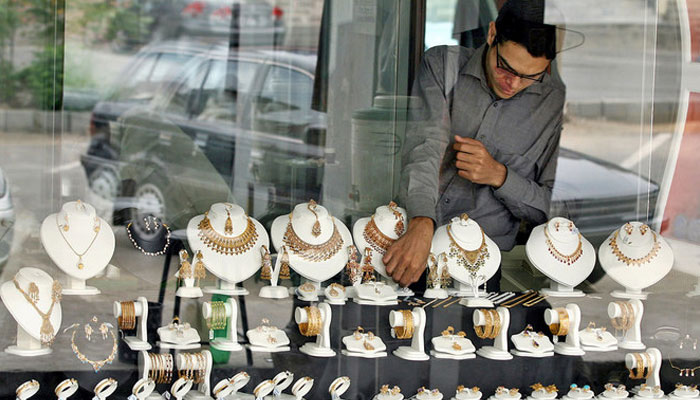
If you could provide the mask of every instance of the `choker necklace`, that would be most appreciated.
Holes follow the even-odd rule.
[[[388,248],[396,241],[392,239],[379,230],[374,221],[373,215],[370,220],[366,225],[363,231],[363,236],[370,246],[381,255],[385,255]]]
[[[652,248],[649,253],[642,257],[638,258],[629,258],[618,248],[617,240],[619,229],[613,235],[610,241],[610,245],[613,254],[617,257],[618,261],[622,262],[628,266],[640,266],[643,264],[649,263],[651,260],[657,256],[661,246],[658,240],[656,233],[652,232],[654,242]]]
[[[466,269],[473,276],[485,264],[485,260],[489,258],[490,256],[485,240],[485,235],[482,227],[481,229],[482,237],[482,243],[476,250],[466,250],[459,245],[451,233],[451,226],[448,225],[446,229],[450,242],[450,251],[449,256],[456,259],[458,264]]]
[[[558,251],[555,247],[549,236],[547,227],[545,225],[544,229],[544,233],[546,241],[546,244],[551,255],[558,261],[565,264],[571,265],[577,261],[581,256],[583,252],[582,249],[582,244],[581,235],[582,234],[578,233],[578,245],[576,249],[570,255],[566,255]]]
[[[59,232],[61,236],[65,242],[76,256],[78,256],[78,261],[76,265],[79,269],[83,269],[84,267],[82,258],[90,249],[94,243],[99,234],[101,225],[101,221],[97,218],[95,218],[98,223],[94,228],[95,234],[92,240],[84,252],[80,253],[76,251],[65,236],[64,231],[65,225],[61,225],[58,218],[58,213],[56,213],[56,223]]]
[[[62,288],[59,282],[54,280],[52,287],[52,293],[51,297],[52,301],[51,305],[46,313],[41,311],[36,304],[38,301],[38,289],[34,283],[30,283],[30,291],[31,295],[26,293],[20,286],[16,278],[13,278],[13,282],[17,290],[25,297],[26,301],[30,303],[42,319],[42,324],[40,330],[40,340],[43,345],[51,346],[54,342],[55,336],[53,327],[50,321],[50,317],[56,304],[60,303]],[[37,288],[34,294],[33,288]]]
[[[204,218],[199,222],[198,227],[199,231],[198,235],[204,244],[212,250],[218,253],[226,255],[238,255],[244,253],[253,248],[258,237],[258,234],[251,218],[247,216],[247,225],[245,229],[240,235],[233,237],[227,237],[220,234],[211,226],[207,211],[204,215]]]
[[[293,253],[306,260],[314,262],[327,260],[334,256],[343,246],[343,240],[334,222],[333,224],[333,232],[330,238],[324,243],[316,245],[312,245],[305,242],[298,236],[294,230],[292,223],[292,213],[290,213],[286,231],[283,240],[286,247]]]

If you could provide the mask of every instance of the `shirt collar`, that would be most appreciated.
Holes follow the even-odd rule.
[[[471,75],[478,79],[488,88],[488,83],[482,63],[482,60],[488,47],[486,43],[476,49],[474,53],[467,63],[462,67],[461,74],[466,74]],[[525,93],[543,94],[543,87],[551,78],[549,73],[546,73],[542,82],[537,82],[531,85],[526,89],[515,96]]]

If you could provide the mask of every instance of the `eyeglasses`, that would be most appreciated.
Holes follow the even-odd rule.
[[[496,44],[495,46],[496,50],[497,62],[497,68],[503,72],[519,78],[536,82],[542,82],[545,75],[546,69],[539,73],[527,75],[525,74],[521,74],[514,70],[507,62],[504,58],[500,56],[499,51],[499,45],[495,39]]]

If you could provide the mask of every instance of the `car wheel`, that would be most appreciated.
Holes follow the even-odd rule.
[[[109,201],[113,201],[116,198],[119,191],[119,180],[115,172],[108,168],[99,168],[92,173],[89,179],[89,186],[92,191],[101,198]]]
[[[149,182],[138,187],[134,195],[134,199],[136,204],[134,211],[138,215],[144,215],[149,214],[162,219],[165,217],[166,209],[165,197],[161,189],[156,185]]]

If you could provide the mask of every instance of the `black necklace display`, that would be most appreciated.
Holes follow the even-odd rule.
[[[133,245],[145,255],[152,256],[159,256],[165,254],[170,244],[170,237],[171,233],[169,227],[158,218],[149,214],[148,216],[138,218],[127,225],[126,230],[129,237]]]

